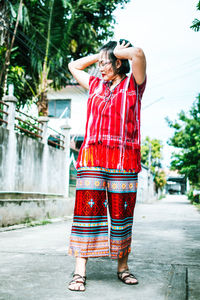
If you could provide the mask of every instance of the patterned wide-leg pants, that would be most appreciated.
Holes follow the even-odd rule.
[[[120,258],[125,256],[130,250],[132,234],[133,216],[136,199],[137,183],[138,174],[114,169],[107,169],[99,167],[84,167],[78,169],[77,176],[76,197],[74,213],[69,249],[69,254],[78,257],[94,257],[111,256],[111,258]],[[107,211],[109,211],[110,219],[110,235],[109,231]]]

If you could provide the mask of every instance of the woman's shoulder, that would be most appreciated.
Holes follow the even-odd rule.
[[[99,83],[101,80],[101,78],[91,75],[89,79],[89,83],[90,85],[95,83]]]
[[[130,75],[129,73],[130,79],[129,89],[136,90],[138,89],[139,93],[142,94],[143,94],[144,91],[146,86],[147,76],[145,76],[145,78],[142,84],[139,85],[137,84],[135,79],[132,73]]]
[[[89,79],[89,87],[90,93],[94,91],[94,89],[96,89],[102,81],[102,79],[98,77],[94,76],[91,75]]]

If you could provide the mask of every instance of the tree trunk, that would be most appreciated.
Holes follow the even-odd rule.
[[[40,77],[39,94],[39,98],[37,103],[38,109],[38,115],[41,116],[48,116],[48,101],[47,97],[48,83],[48,75],[49,71],[48,64],[48,60],[50,41],[51,36],[52,16],[53,12],[54,0],[51,0],[49,5],[50,13],[48,23],[48,31],[47,36],[46,49],[45,56],[43,64],[43,69]]]
[[[6,13],[6,6],[5,1],[1,1],[0,4],[0,46],[5,45],[6,43],[6,38],[8,30],[5,28],[8,26],[7,17],[8,17]]]
[[[22,1],[24,0],[20,0],[17,16],[17,19],[15,24],[15,28],[13,34],[13,35],[10,46],[7,50],[6,52],[5,61],[4,65],[2,69],[2,75],[5,71],[3,85],[4,95],[6,94],[7,88],[7,78],[10,62],[10,57],[11,51],[13,47],[16,35],[19,22],[21,7],[22,9]]]
[[[8,29],[9,27],[9,15],[7,6],[5,1],[1,1],[0,4],[0,46],[2,46],[6,48],[7,49],[9,48],[10,40],[10,34]],[[1,67],[2,65],[0,72],[0,84],[2,87],[3,76],[5,69],[5,56],[3,60],[3,54],[2,52],[1,61]],[[5,54],[6,56],[6,53]]]
[[[41,116],[48,116],[48,104],[47,93],[45,90],[44,92],[41,92],[40,96],[39,94],[39,98],[37,103],[38,111],[38,115]]]

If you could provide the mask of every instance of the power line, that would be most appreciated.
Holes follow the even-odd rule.
[[[189,75],[191,72],[195,72],[200,70],[198,69],[194,69],[196,70],[190,70],[190,71],[186,73],[181,76],[179,76],[171,78],[168,80],[162,83],[152,86],[151,85],[151,89],[152,89],[165,85],[170,82],[173,81],[177,80],[178,79],[182,78]]]
[[[171,71],[177,68],[188,68],[188,64],[191,68],[191,66],[196,66],[196,61],[199,61],[200,57],[200,56],[199,56],[187,61],[186,61],[181,64],[174,67],[167,69],[169,70],[163,70],[165,71],[156,74],[155,76],[157,77],[164,72],[173,72]],[[177,77],[171,79],[167,81],[156,85],[151,87],[152,88],[156,88],[160,86],[164,85],[173,80],[176,80],[177,78],[181,78],[188,75],[187,73]],[[30,24],[32,28],[40,34],[43,38],[43,39],[47,40],[47,39],[36,27],[31,24]],[[45,9],[42,9],[42,7],[38,7],[38,8],[44,15],[48,16],[48,14]],[[59,49],[50,41],[51,45],[64,56],[63,52]],[[60,66],[58,67],[65,72],[67,72],[68,71],[64,68]],[[23,32],[22,34],[27,37],[25,37],[25,38],[30,41],[30,40]],[[52,65],[55,66],[58,64],[56,63]],[[7,0],[6,1],[10,3],[10,2],[11,1]],[[66,77],[62,75],[62,76],[66,78]],[[57,69],[56,72],[58,73]],[[39,48],[37,47],[36,47],[37,49]],[[59,73],[60,75],[62,74],[60,73]],[[34,46],[36,46],[35,44]],[[40,50],[42,49],[38,49]],[[39,51],[41,52],[43,51]],[[179,71],[181,71],[180,69]],[[44,52],[43,53],[44,55]]]
[[[17,31],[29,42],[37,49],[38,49],[39,52],[44,55],[45,54],[44,51],[43,51],[30,40],[24,33],[19,30]],[[33,49],[28,46],[27,43],[26,44],[20,36],[19,38],[19,34],[16,34],[16,39],[18,39],[29,51],[37,54],[38,56],[38,53]],[[61,73],[56,69],[57,63],[53,60],[52,59],[50,60],[54,63],[51,64],[55,67],[54,71],[61,76],[68,82],[69,80],[65,75]],[[3,26],[13,34],[13,30],[8,27],[0,21],[0,24]],[[63,72],[67,73],[67,70],[60,66],[59,67],[62,71],[63,69]],[[86,94],[82,91],[77,91],[77,94]],[[28,61],[30,61],[27,58],[25,59]],[[22,51],[21,47],[20,50],[21,51]],[[39,55],[40,57],[42,56],[40,55]]]
[[[18,29],[18,32],[29,42],[37,49],[40,50],[38,51],[44,55],[45,55],[45,52],[43,51],[33,43],[31,39],[29,39],[27,35],[22,32],[22,31]],[[16,39],[17,37],[25,46],[28,49],[32,52],[37,54],[34,50],[29,47],[28,46],[27,44],[23,42],[23,41],[20,37],[16,35]],[[30,24],[34,30],[38,32],[42,37],[43,39],[47,40],[47,38],[38,30],[30,23]],[[50,41],[50,43],[61,55],[65,56],[63,52],[59,49]],[[56,72],[68,81],[70,80],[66,77],[66,76],[62,74],[55,68],[54,72],[55,71]],[[62,66],[61,66],[57,66],[65,73],[69,72]],[[47,16],[48,16],[47,12],[39,7],[38,7],[42,12],[44,14]],[[13,33],[11,29],[10,29],[2,23],[2,25],[8,29],[9,31]],[[58,63],[51,59],[54,63],[55,64],[51,64],[56,67]],[[78,94],[86,94],[82,91],[78,91]],[[6,0],[6,1],[12,5],[10,1]],[[8,18],[7,20],[9,21]]]
[[[182,72],[181,68],[184,67],[182,68],[187,68],[192,66],[196,66],[196,64],[200,62],[200,56],[199,56],[197,57],[196,57],[191,60],[187,61],[182,64],[174,66],[168,69],[163,70],[163,71],[156,74],[151,77],[155,78],[160,77],[160,75],[164,74],[162,73],[171,72],[171,73],[175,70],[173,69],[179,68],[178,73],[179,71]]]
[[[39,33],[41,37],[47,41],[47,38],[34,26],[30,23],[29,26],[30,24],[32,28]],[[63,51],[59,49],[50,41],[50,43],[62,56],[66,56],[63,52]],[[18,28],[18,32],[20,31],[21,35],[25,37],[25,39],[32,43],[33,45],[33,42],[29,39],[27,35],[25,34],[20,30]],[[39,10],[47,16],[48,16],[47,12],[43,9],[40,7],[38,7]],[[59,66],[60,69],[67,73],[69,71],[67,70],[66,69],[62,67],[64,66]],[[82,91],[78,91],[77,95],[78,94],[84,94],[85,96],[85,92]],[[40,48],[36,47],[42,54],[46,54],[43,52],[42,52]],[[29,47],[30,48],[26,47],[30,50],[35,53],[37,53],[34,51]],[[70,80],[66,77],[62,75],[62,77],[66,78],[68,82]],[[11,4],[12,3],[8,0],[6,0],[7,2]],[[55,70],[58,74],[62,74],[60,73],[56,70]],[[55,64],[52,65],[56,66],[57,65],[56,61]],[[7,20],[9,21],[8,18]],[[35,44],[34,46],[36,46]]]
[[[163,95],[162,97],[161,97],[147,105],[143,107],[142,106],[142,110],[144,110],[149,107],[158,102],[164,99]]]
[[[28,26],[31,26],[35,31],[39,33],[41,37],[47,41],[47,39],[35,26],[30,23]],[[64,56],[66,55],[61,51],[63,50],[58,49],[51,41],[48,42],[59,52]],[[46,10],[42,10],[39,6],[38,9],[42,11],[42,12],[46,14],[47,17],[49,15],[44,11]],[[7,18],[4,18],[8,21],[11,21]],[[6,0],[9,4],[11,2],[7,0]]]

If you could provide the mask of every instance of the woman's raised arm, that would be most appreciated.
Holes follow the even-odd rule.
[[[93,55],[87,56],[76,60],[69,63],[68,66],[68,67],[70,71],[73,76],[82,87],[88,90],[89,88],[89,79],[90,75],[86,72],[85,73],[84,69],[93,64],[97,62],[99,57],[99,54],[95,54]]]
[[[121,45],[118,41],[116,48],[115,46],[114,52],[113,52],[116,57],[120,59],[128,59],[132,61],[132,72],[137,84],[139,85],[143,83],[145,79],[146,73],[146,59],[143,50],[140,48],[133,47],[129,47],[130,43],[128,43],[126,44],[124,40]]]

